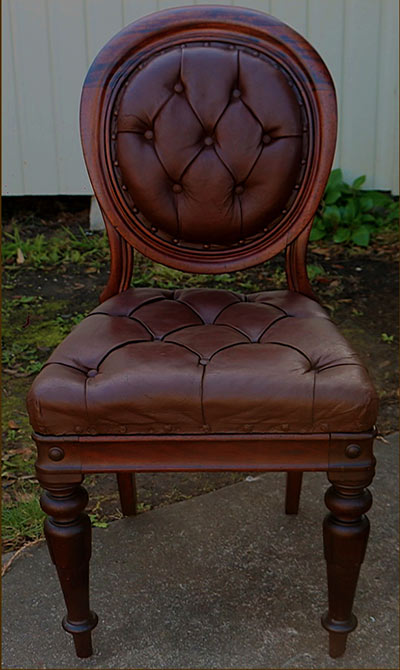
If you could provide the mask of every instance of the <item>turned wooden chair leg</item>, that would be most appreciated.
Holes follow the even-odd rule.
[[[323,528],[325,559],[326,557],[327,565],[329,610],[322,618],[322,624],[329,633],[329,652],[331,657],[336,658],[344,654],[346,646],[347,635],[356,628],[357,620],[352,611],[353,604],[360,568],[364,558],[369,532],[369,522],[365,514],[372,505],[372,496],[366,487],[372,480],[373,474],[365,472],[353,472],[327,474],[332,485],[326,493],[325,501],[330,513],[325,518]]]
[[[136,485],[135,474],[128,472],[117,473],[117,479],[120,499],[121,507],[123,515],[128,516],[135,515],[137,512],[137,506]]]
[[[303,472],[293,471],[287,471],[286,488],[286,499],[285,510],[286,514],[296,514],[298,513],[302,482]]]
[[[88,493],[79,483],[72,484],[44,484],[46,490],[41,497],[41,505],[48,517],[45,521],[45,533],[51,558],[57,569],[59,579],[67,608],[67,614],[64,618],[62,624],[65,630],[73,635],[76,652],[78,657],[85,658],[92,655],[91,631],[97,624],[97,615],[89,609],[89,563],[91,552],[91,524],[88,515],[83,512],[88,500]]]

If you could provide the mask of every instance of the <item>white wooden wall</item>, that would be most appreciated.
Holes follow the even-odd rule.
[[[188,2],[161,0],[3,0],[3,193],[14,195],[90,194],[91,190],[81,154],[78,125],[80,91],[88,67],[99,50],[109,38],[124,26],[139,17],[156,10],[181,4],[209,4],[207,0]],[[214,4],[236,4],[266,11],[285,21],[308,39],[324,58],[333,76],[338,93],[340,124],[335,166],[341,166],[348,180],[365,173],[368,177],[365,187],[389,189],[398,194],[397,65],[397,0],[238,0],[220,0]]]

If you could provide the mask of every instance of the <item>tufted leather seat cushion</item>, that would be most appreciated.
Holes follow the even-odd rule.
[[[128,206],[151,223],[153,232],[177,244],[218,245],[224,246],[242,242],[276,225],[298,193],[307,153],[307,129],[302,114],[302,100],[291,79],[273,60],[254,50],[246,52],[235,45],[193,43],[159,53],[134,71],[115,106],[113,143],[114,169]]]
[[[34,382],[28,397],[28,408],[32,425],[39,434],[189,433],[270,433],[355,432],[370,429],[376,420],[377,398],[365,368],[319,304],[304,296],[288,291],[270,291],[243,296],[230,291],[205,289],[167,290],[147,288],[128,290],[110,299],[92,311],[56,349]]]

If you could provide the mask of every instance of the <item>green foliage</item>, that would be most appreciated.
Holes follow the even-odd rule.
[[[388,343],[393,343],[394,339],[394,335],[388,335],[388,334],[384,332],[382,333],[381,334],[381,338],[383,342]]]
[[[77,323],[85,316],[79,312],[63,315],[58,312],[66,311],[64,302],[53,300],[50,305],[44,301],[41,296],[19,296],[12,299],[4,299],[2,305],[3,328],[2,337],[3,342],[2,353],[2,362],[3,368],[7,373],[25,377],[39,372],[50,351],[55,348]]]
[[[366,179],[364,175],[359,177],[350,185],[344,182],[341,169],[336,169],[331,172],[321,205],[320,210],[315,219],[310,237],[311,241],[327,239],[339,244],[352,244],[363,247],[368,247],[372,235],[382,228],[392,227],[398,221],[398,202],[389,194],[374,190],[360,190]]]
[[[17,267],[22,264],[38,269],[47,270],[63,264],[86,264],[97,270],[109,262],[109,247],[106,233],[92,233],[79,226],[79,231],[76,235],[68,228],[64,226],[56,231],[51,237],[38,232],[35,237],[21,236],[21,225],[14,224],[11,232],[4,233],[4,240],[2,246],[2,257],[4,263]]]
[[[312,281],[317,277],[324,276],[326,273],[323,267],[318,264],[307,264],[307,274],[310,280],[311,281]]]
[[[43,523],[45,516],[40,507],[38,495],[36,494],[26,494],[26,500],[21,500],[17,503],[9,506],[3,504],[2,515],[2,531],[5,550],[13,549],[25,543],[42,537],[43,533]]]

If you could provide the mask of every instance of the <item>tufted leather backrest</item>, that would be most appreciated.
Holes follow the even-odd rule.
[[[326,183],[333,156],[336,126],[334,88],[325,66],[309,44],[288,27],[266,14],[237,8],[197,6],[159,12],[132,24],[109,42],[92,64],[84,87],[81,112],[82,141],[89,173],[107,224],[112,225],[127,242],[155,260],[185,270],[217,272],[249,266],[270,257],[288,246],[311,222]]]

